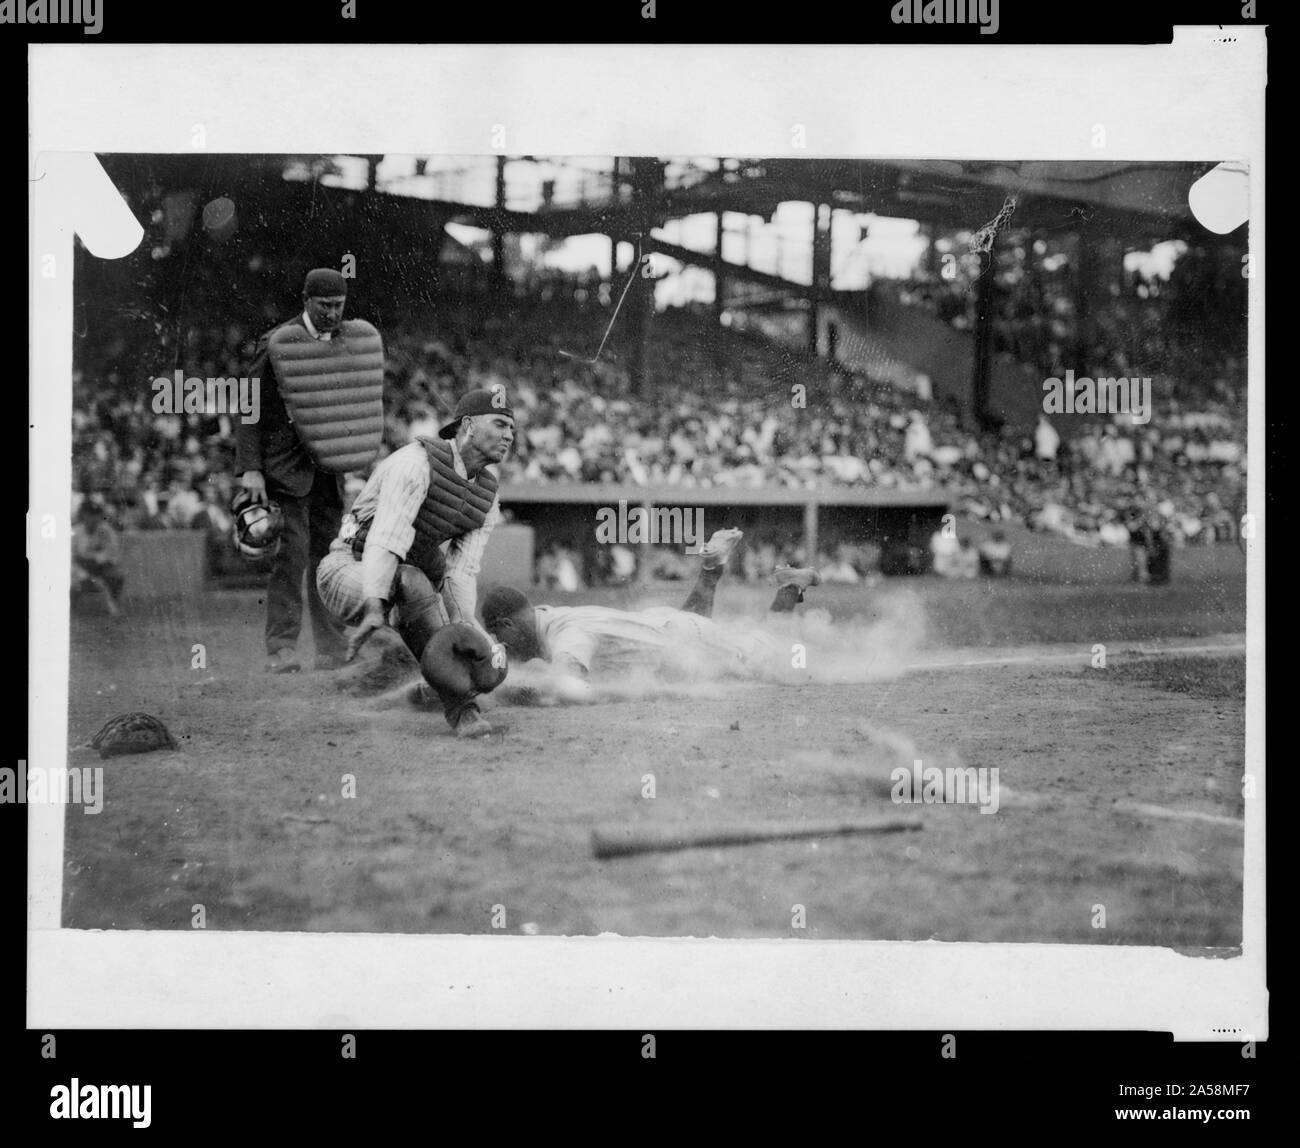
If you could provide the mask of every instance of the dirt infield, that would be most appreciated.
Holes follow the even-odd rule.
[[[268,676],[260,671],[262,609],[254,592],[135,607],[126,619],[73,618],[69,745],[83,744],[109,715],[140,708],[161,716],[180,740],[180,750],[101,762],[90,749],[72,749],[69,765],[104,765],[103,812],[67,812],[64,926],[83,928],[189,928],[197,904],[211,929],[491,933],[495,923],[512,933],[1036,941],[1226,948],[1241,943],[1244,687],[1239,689],[1245,589],[1229,554],[1207,551],[1201,576],[1170,588],[978,582],[956,588],[917,578],[875,588],[820,588],[832,629],[904,609],[926,621],[912,649],[895,648],[860,679],[782,686],[727,682],[696,688],[660,683],[646,696],[577,709],[493,705],[494,736],[479,742],[457,742],[441,717],[407,707],[393,690],[372,697],[338,687],[356,673]],[[596,825],[722,826],[758,820],[799,822],[901,812],[890,798],[890,772],[919,758],[927,765],[999,770],[996,814],[972,804],[910,804],[925,824],[920,832],[709,848],[596,861],[589,840]],[[1203,687],[1189,690],[1141,668],[1179,645],[1217,648]],[[749,612],[764,592],[725,586],[720,614]],[[1096,643],[1111,643],[1106,668],[1092,666]],[[681,592],[668,586],[654,600],[669,603]]]

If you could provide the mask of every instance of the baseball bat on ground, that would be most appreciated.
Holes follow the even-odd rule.
[[[597,828],[592,835],[593,856],[600,859],[646,853],[808,838],[909,831],[923,828],[922,819],[916,815],[896,815],[866,819],[799,823],[783,822],[751,823],[717,827],[678,827],[624,826]]]

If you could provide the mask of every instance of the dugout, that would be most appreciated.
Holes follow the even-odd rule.
[[[881,570],[887,574],[923,573],[929,566],[929,538],[940,526],[949,504],[940,492],[905,492],[849,487],[732,489],[673,486],[650,488],[624,484],[558,484],[509,484],[501,489],[502,505],[516,523],[532,528],[539,549],[559,543],[580,555],[586,569],[599,568],[597,552],[605,548],[596,540],[597,512],[626,502],[630,507],[696,509],[703,512],[702,542],[715,530],[727,526],[740,527],[752,541],[799,540],[806,554],[815,557],[820,548],[842,542],[855,545],[872,544],[881,549]],[[642,542],[644,552],[653,544]]]

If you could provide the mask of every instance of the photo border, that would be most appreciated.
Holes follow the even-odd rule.
[[[29,805],[28,1026],[46,1028],[594,1028],[1149,1029],[1197,1040],[1265,1039],[1263,585],[1264,494],[1263,185],[1264,29],[1176,28],[1173,44],[1148,46],[300,45],[32,45],[30,59],[31,292],[30,767],[67,765],[69,527],[71,523],[71,388],[48,383],[72,377],[72,231],[96,254],[111,253],[130,229],[86,162],[92,153],[192,151],[193,126],[202,123],[209,153],[492,155],[492,127],[507,126],[505,154],[767,156],[771,157],[1239,161],[1250,165],[1251,180],[1248,405],[1248,503],[1259,531],[1247,553],[1247,695],[1245,769],[1257,778],[1256,798],[1246,801],[1242,956],[1221,961],[1139,946],[912,942],[124,931],[60,929],[64,805]],[[62,273],[43,278],[41,261],[51,253]],[[1091,146],[1096,123],[1107,126],[1107,147]],[[804,125],[805,148],[792,145],[794,126]]]

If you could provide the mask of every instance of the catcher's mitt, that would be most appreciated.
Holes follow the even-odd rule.
[[[421,657],[421,668],[425,679],[444,700],[470,698],[491,692],[507,677],[508,665],[505,649],[472,624],[455,621],[438,630],[426,645]]]
[[[106,723],[90,742],[91,747],[98,750],[101,758],[129,754],[149,752],[160,749],[174,749],[179,747],[176,740],[160,720],[147,713],[133,712],[114,717]]]

